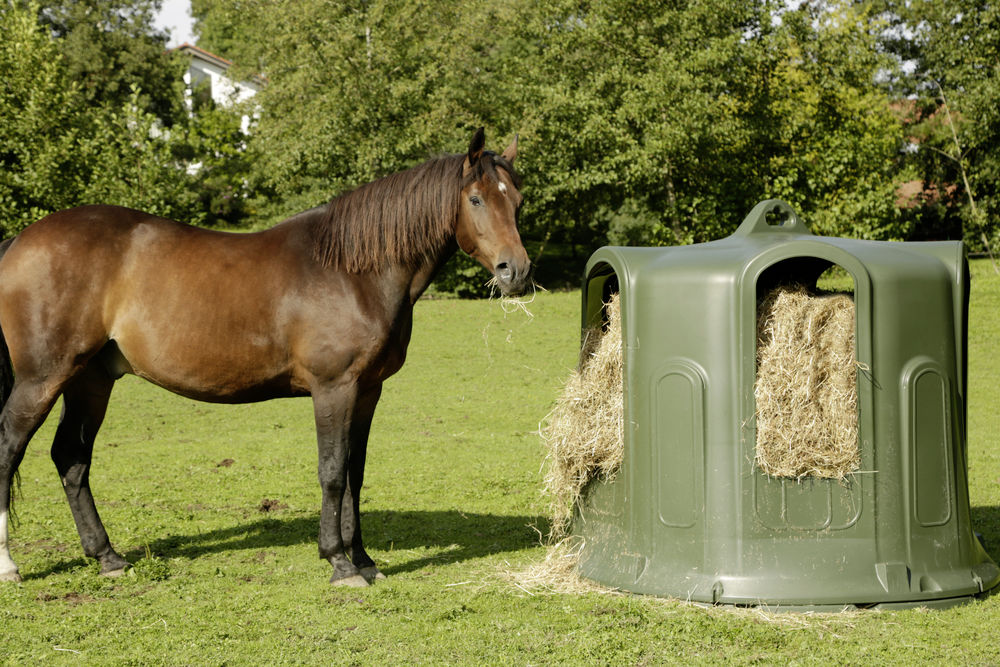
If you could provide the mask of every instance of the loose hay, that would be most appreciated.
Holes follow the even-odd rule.
[[[757,330],[756,426],[757,430],[756,464],[769,476],[799,478],[807,476],[841,479],[860,468],[858,443],[854,303],[850,294],[815,294],[798,285],[775,289],[759,304]],[[606,305],[606,325],[589,330],[584,337],[578,370],[573,372],[541,432],[547,451],[544,485],[550,500],[551,528],[548,538],[551,545],[545,560],[516,575],[516,586],[529,594],[607,589],[581,579],[575,569],[583,542],[567,535],[570,521],[584,487],[595,478],[612,479],[622,465],[624,450],[623,388],[623,354],[620,301],[617,293]]]
[[[523,312],[529,319],[533,319],[534,314],[526,307],[534,302],[536,295],[539,290],[546,291],[543,287],[531,280],[530,285],[530,294],[526,294],[521,297],[514,297],[501,294],[497,297],[499,290],[499,281],[496,276],[492,276],[484,285],[490,289],[489,299],[491,302],[495,298],[499,298],[500,305],[505,314],[510,314],[519,311]]]
[[[580,553],[583,547],[583,541],[573,535],[562,539],[554,544],[550,544],[544,559],[531,565],[525,569],[516,571],[502,570],[501,576],[525,594],[531,595],[596,593],[611,594],[619,594],[618,590],[582,578],[577,569]]]
[[[562,393],[541,432],[548,451],[545,490],[549,496],[552,522],[549,537],[554,542],[565,536],[575,506],[584,487],[595,477],[612,478],[621,465],[624,453],[621,310],[617,293],[606,305],[607,322],[605,327],[591,329],[585,335],[578,369],[571,374]]]
[[[855,308],[850,294],[814,294],[802,286],[784,286],[770,291],[758,306],[757,336],[756,425],[756,446],[755,461],[762,471],[773,477],[798,478],[809,476],[841,480],[860,466],[858,439],[855,338]]]

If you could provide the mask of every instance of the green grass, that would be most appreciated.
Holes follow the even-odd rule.
[[[34,438],[22,466],[21,524],[12,533],[13,552],[26,581],[0,587],[0,664],[464,664],[861,663],[998,663],[1000,656],[994,630],[1000,623],[1000,595],[946,611],[863,612],[838,615],[769,615],[754,610],[706,609],[671,600],[608,594],[526,594],[505,577],[544,557],[535,527],[545,530],[540,470],[543,454],[536,430],[577,357],[579,293],[541,294],[530,307],[535,317],[503,313],[498,303],[445,300],[418,303],[413,341],[404,370],[388,382],[373,428],[363,506],[369,551],[390,578],[367,590],[328,587],[329,567],[315,551],[319,501],[311,409],[308,399],[239,406],[216,406],[186,401],[129,377],[118,383],[95,453],[92,485],[113,542],[136,566],[132,575],[113,580],[97,577],[97,565],[84,557],[48,451],[53,420]],[[1000,278],[977,261],[974,272],[970,343],[969,475],[973,518],[995,559],[1000,558],[1000,358]]]

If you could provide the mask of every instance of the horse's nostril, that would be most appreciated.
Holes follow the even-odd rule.
[[[506,281],[510,281],[513,275],[512,269],[508,263],[504,262],[497,265],[495,269],[495,273],[496,277],[500,280]]]

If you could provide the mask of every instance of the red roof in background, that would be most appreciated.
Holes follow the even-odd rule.
[[[192,44],[185,42],[173,50],[193,55],[227,69],[233,65],[233,62]]]

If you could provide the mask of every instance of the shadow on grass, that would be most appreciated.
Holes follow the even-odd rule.
[[[1000,562],[1000,506],[973,506],[970,512],[973,530],[980,535],[980,540],[988,555],[996,562]]]
[[[378,561],[378,552],[429,548],[434,550],[426,556],[420,555],[404,562],[382,568],[387,575],[418,570],[430,564],[449,564],[500,553],[514,552],[539,546],[539,535],[532,525],[545,529],[544,520],[538,517],[465,513],[454,511],[371,511],[363,514],[366,547]],[[202,533],[169,535],[147,544],[151,554],[166,558],[198,558],[224,552],[246,550],[262,550],[299,545],[316,551],[319,517],[317,513],[309,516],[288,517],[274,516]],[[55,564],[47,569],[31,573],[25,577],[38,578],[92,564],[94,561],[77,558]],[[126,558],[133,563],[145,556],[145,547],[126,551]]]
[[[548,529],[547,521],[540,517],[466,513],[452,511],[371,511],[363,514],[367,548],[373,552],[432,549],[432,553],[382,568],[386,575],[416,571],[432,564],[441,565],[537,547],[540,542],[538,529],[544,532]],[[230,551],[271,549],[298,545],[315,550],[320,516],[316,513],[309,516],[286,517],[272,516],[203,533],[172,535],[151,542],[148,546],[153,555],[168,558],[182,557],[192,559]],[[973,506],[971,510],[972,525],[987,553],[996,562],[1000,562],[1000,506]],[[72,558],[54,564],[47,569],[25,574],[27,580],[95,565],[93,560]],[[126,553],[127,559],[133,563],[145,556],[145,548],[137,548]],[[372,553],[378,562],[379,553]]]

